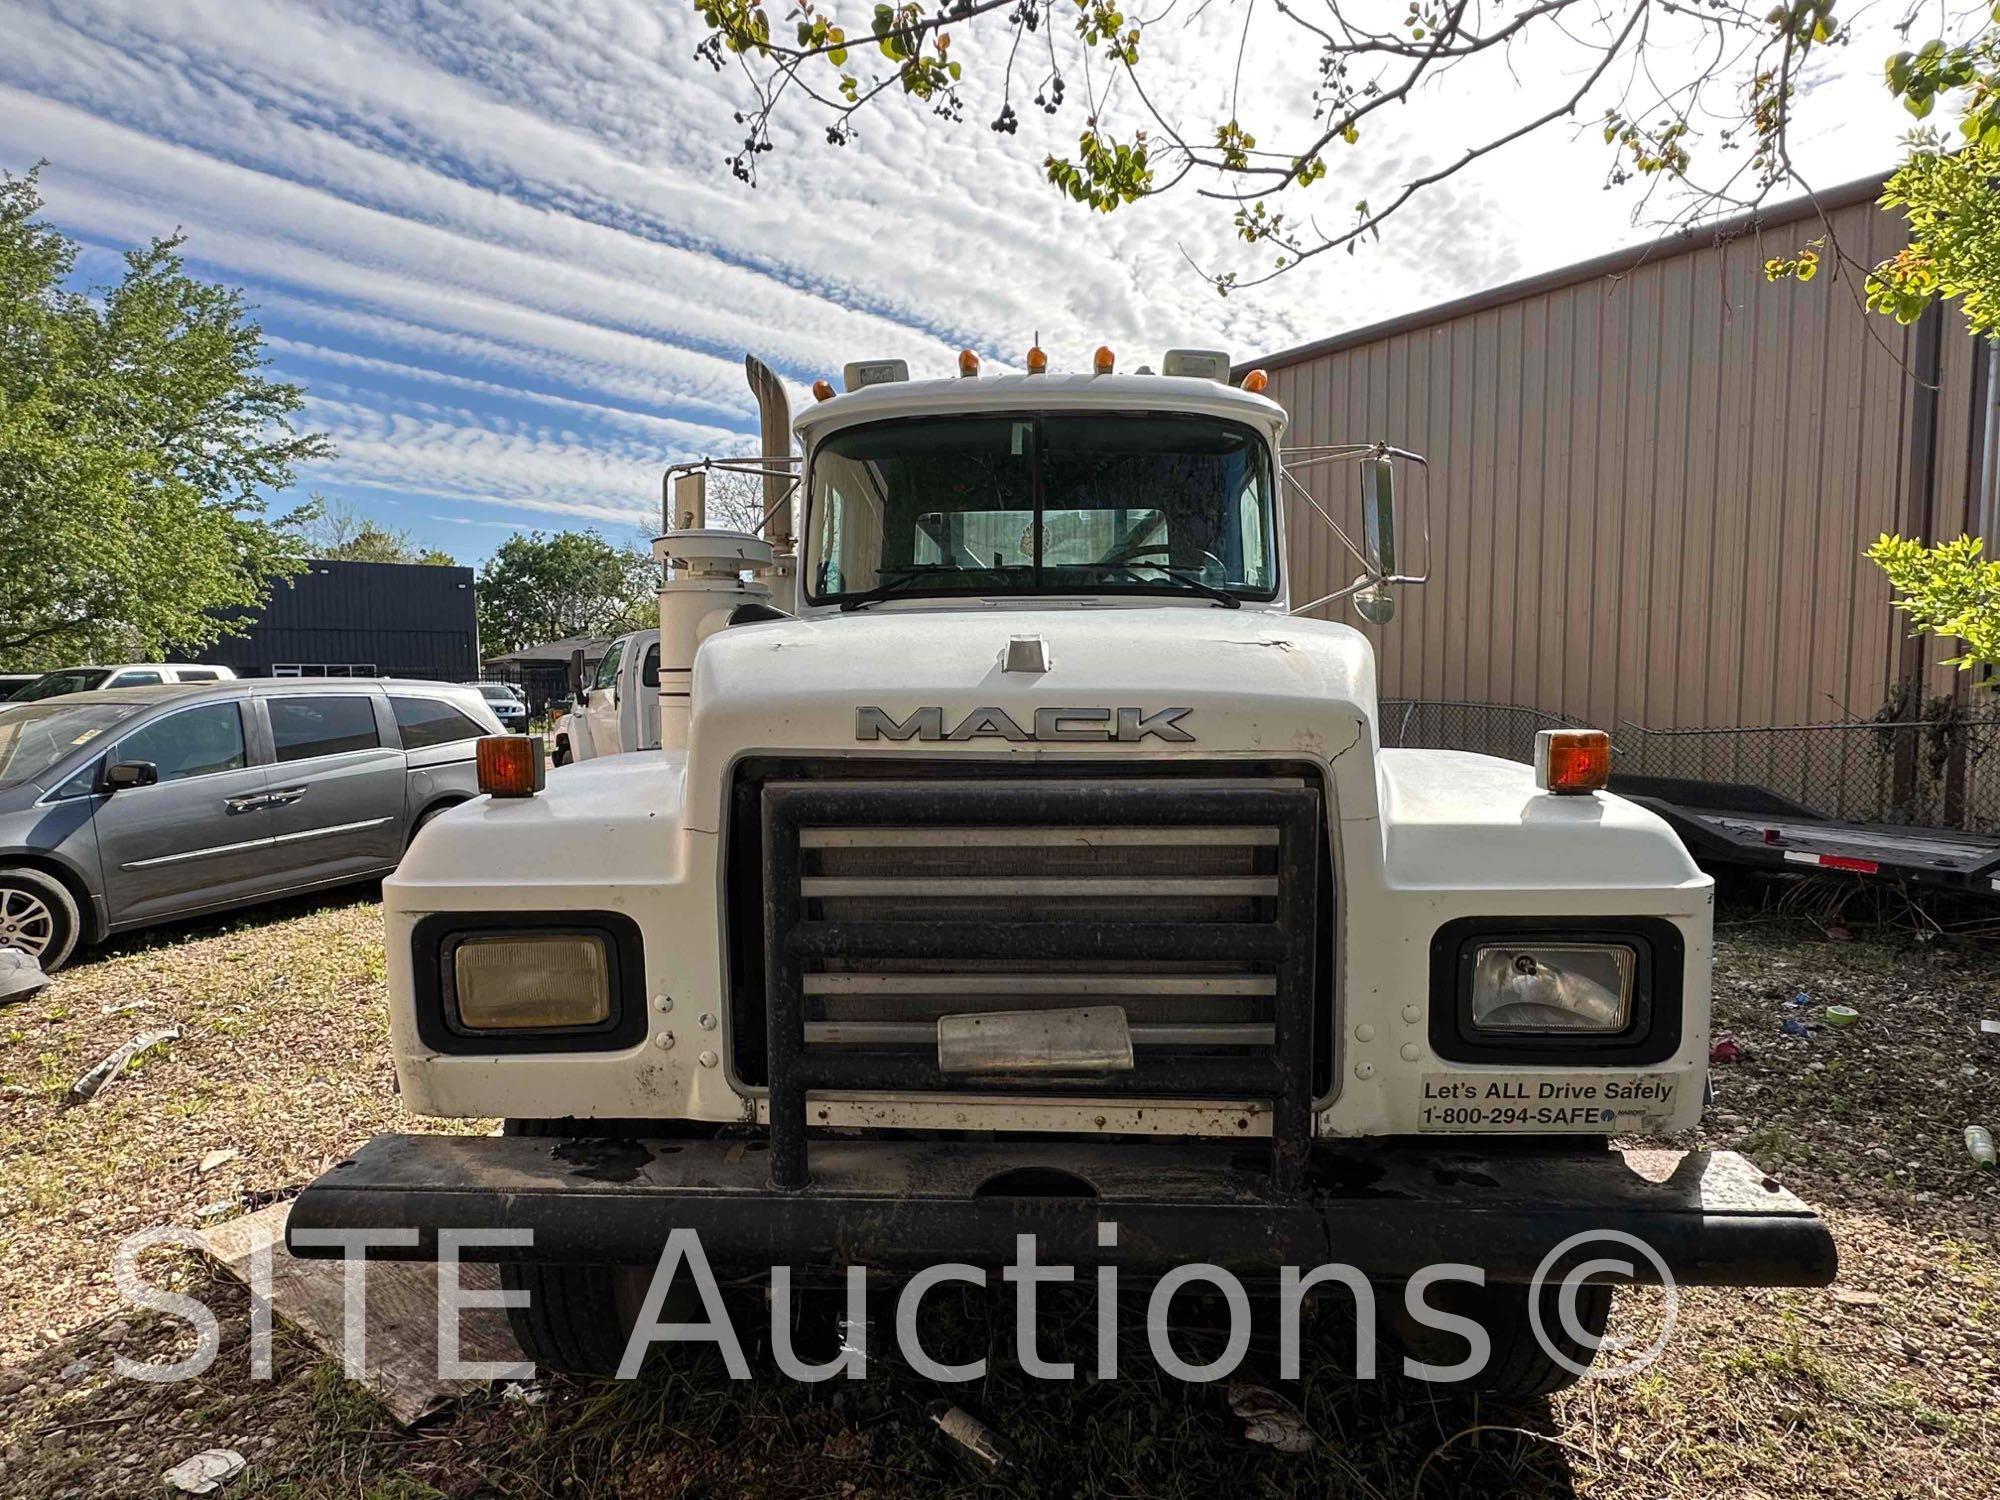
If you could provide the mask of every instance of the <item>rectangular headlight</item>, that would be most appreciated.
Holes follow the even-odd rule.
[[[1474,1030],[1499,1033],[1614,1033],[1624,1030],[1631,1018],[1637,954],[1625,944],[1497,942],[1480,944],[1474,954],[1469,1016]]]
[[[468,1031],[567,1030],[604,1025],[612,1013],[611,963],[605,938],[591,933],[531,932],[465,936],[457,942],[452,956],[457,1020]]]

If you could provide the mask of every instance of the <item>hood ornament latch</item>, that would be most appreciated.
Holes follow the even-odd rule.
[[[1010,638],[1003,659],[1003,671],[1009,673],[1041,674],[1050,671],[1050,658],[1047,640],[1042,635],[1023,635]]]

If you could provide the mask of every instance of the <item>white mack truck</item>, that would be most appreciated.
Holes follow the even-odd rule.
[[[660,746],[543,772],[536,740],[482,741],[483,796],[432,822],[384,887],[393,1043],[402,1099],[417,1116],[507,1118],[501,1136],[381,1136],[309,1186],[290,1214],[292,1250],[330,1256],[329,1235],[375,1232],[374,1257],[434,1258],[448,1229],[458,1258],[500,1262],[521,1344],[537,1365],[602,1372],[620,1365],[670,1234],[691,1229],[716,1271],[907,1277],[943,1261],[1007,1268],[1030,1232],[1043,1260],[1153,1277],[1197,1261],[1261,1284],[1334,1262],[1385,1293],[1384,1337],[1420,1351],[1454,1315],[1486,1331],[1492,1355],[1470,1384],[1514,1395],[1556,1389],[1589,1364],[1612,1294],[1596,1280],[1557,1315],[1544,1280],[1552,1254],[1592,1236],[1643,1240],[1633,1279],[1740,1285],[1825,1285],[1836,1273],[1832,1239],[1808,1207],[1737,1154],[1621,1151],[1611,1138],[1692,1130],[1707,1085],[1712,887],[1662,820],[1604,790],[1609,745],[1590,730],[1545,734],[1536,767],[1461,752],[1382,749],[1372,647],[1350,626],[1302,616],[1286,549],[1288,495],[1334,524],[1297,478],[1309,464],[1357,464],[1364,520],[1354,598],[1370,619],[1393,611],[1397,452],[1382,445],[1288,453],[1285,411],[1217,353],[1170,351],[1158,373],[1049,374],[1037,349],[1025,375],[912,381],[899,361],[854,364],[792,425],[779,382],[750,361],[765,416],[765,456],[671,471],[670,494],[716,472],[751,476],[768,501],[756,532],[704,527],[700,504],[674,505],[661,539]],[[1417,1288],[1437,1262],[1479,1267],[1474,1280]]]

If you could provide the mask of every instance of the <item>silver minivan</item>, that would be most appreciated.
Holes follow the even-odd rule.
[[[272,679],[124,688],[0,705],[0,944],[30,952],[52,971],[83,944],[132,928],[389,873],[427,818],[476,794],[474,741],[504,731],[477,690],[433,681]]]

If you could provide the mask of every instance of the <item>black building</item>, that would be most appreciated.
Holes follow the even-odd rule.
[[[227,664],[241,676],[393,676],[464,682],[480,676],[473,569],[465,567],[317,560],[290,580],[274,584],[268,604],[241,635],[228,636],[202,651],[201,660]]]

